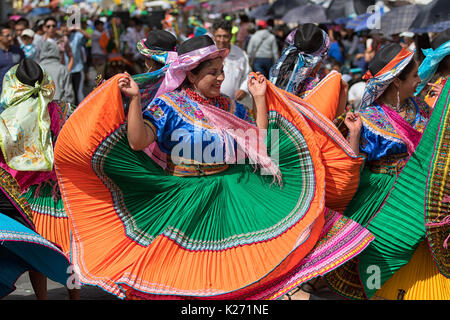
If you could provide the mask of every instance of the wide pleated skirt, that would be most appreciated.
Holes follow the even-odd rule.
[[[374,299],[397,300],[450,300],[450,279],[444,276],[437,267],[430,252],[427,242],[423,241],[419,245],[409,262],[399,270],[377,291],[373,297]]]
[[[305,119],[300,107],[270,86],[269,102],[272,107],[269,114],[269,138],[276,130],[278,137],[279,168],[282,174],[282,184],[274,183],[272,175],[264,175],[251,164],[236,164],[221,172],[209,176],[179,177],[168,174],[146,153],[133,151],[128,144],[122,102],[117,84],[118,76],[103,84],[87,97],[67,122],[60,134],[55,149],[55,161],[62,195],[73,233],[71,251],[72,261],[82,283],[96,285],[121,298],[164,299],[275,299],[299,284],[330,271],[362,252],[373,239],[372,235],[358,224],[336,212],[325,207],[325,168],[315,134]],[[347,188],[356,190],[361,159],[348,155],[347,144],[339,152],[347,157],[343,161],[349,171],[342,174],[355,177]]]
[[[447,198],[450,190],[448,169],[449,165],[448,149],[450,140],[450,113],[449,109],[450,93],[450,83],[447,83],[438,100],[419,144],[398,177],[374,173],[367,168],[363,172],[358,192],[345,211],[345,215],[367,227],[376,238],[360,256],[325,276],[331,287],[343,296],[354,299],[372,298],[380,288],[383,293],[390,292],[387,296],[393,297],[392,290],[383,287],[389,279],[396,278],[387,286],[392,289],[392,283],[398,283],[399,279],[410,284],[417,283],[417,288],[423,283],[425,287],[433,286],[436,292],[443,292],[448,289],[448,281],[450,266],[450,256],[446,244],[449,234],[448,214],[450,207]],[[422,241],[426,241],[429,253],[435,265],[434,269],[428,266],[429,256],[422,254],[423,248],[417,249]],[[431,277],[430,283],[422,281],[427,274],[434,274],[440,272],[441,276]],[[423,259],[424,270],[420,267],[419,258]],[[405,297],[421,297],[413,293]],[[432,297],[445,297],[444,293]]]

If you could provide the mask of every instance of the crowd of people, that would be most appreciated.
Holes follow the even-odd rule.
[[[73,274],[85,285],[95,285],[122,299],[314,299],[316,291],[326,287],[350,299],[450,299],[448,238],[449,212],[448,158],[450,47],[450,29],[434,35],[402,34],[388,37],[372,32],[356,32],[341,25],[305,24],[292,28],[282,22],[227,15],[206,23],[192,17],[185,32],[168,13],[160,28],[151,29],[137,16],[124,23],[120,16],[83,18],[81,26],[67,26],[67,17],[41,19],[33,25],[24,17],[0,27],[0,142],[1,146],[0,263],[10,274],[0,281],[0,298],[10,293],[18,276],[28,270],[37,299],[46,299],[46,277],[66,285]],[[80,299],[80,289],[68,286],[69,298]]]

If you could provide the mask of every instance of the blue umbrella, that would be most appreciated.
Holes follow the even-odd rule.
[[[44,7],[38,7],[36,8],[35,8],[30,12],[28,14],[29,17],[39,16],[42,15],[51,14],[52,11],[48,8]]]
[[[418,34],[429,33],[427,32],[439,33],[448,29],[449,27],[450,29],[450,20],[448,21],[444,21],[434,24],[421,28],[412,28],[411,31]]]

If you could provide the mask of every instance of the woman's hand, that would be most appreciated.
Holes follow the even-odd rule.
[[[256,76],[250,76],[249,80],[248,81],[248,89],[254,98],[259,97],[265,97],[266,89],[267,89],[267,85],[265,76],[258,72],[257,71]]]
[[[249,91],[253,98],[256,118],[256,124],[258,128],[263,129],[267,129],[268,125],[268,118],[267,111],[266,100],[265,96],[267,87],[266,78],[257,71],[256,76],[252,75],[248,81],[248,87]]]
[[[352,112],[347,112],[344,122],[347,127],[351,133],[355,134],[355,133],[359,134],[360,131],[362,126],[362,121],[360,115],[356,113]]]
[[[362,121],[360,115],[356,113],[350,112],[349,111],[346,115],[344,122],[347,127],[348,127],[349,131],[349,136],[347,137],[348,143],[349,141],[350,146],[357,156],[358,154],[359,156],[359,143],[362,124]]]
[[[428,86],[430,86],[430,90],[432,94],[431,94],[432,96],[436,96],[440,94],[444,86],[442,85],[444,84],[440,84],[428,83]]]
[[[137,84],[131,77],[128,73],[125,73],[125,76],[119,79],[118,84],[120,89],[122,93],[131,98],[139,97],[140,95],[139,88]]]

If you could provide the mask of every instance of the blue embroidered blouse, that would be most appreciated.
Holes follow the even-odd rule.
[[[366,156],[366,161],[374,161],[401,154],[407,153],[407,148],[394,128],[389,121],[379,104],[376,101],[373,105],[360,111],[363,124],[361,131],[360,146],[360,152]],[[414,108],[408,108],[406,112],[405,119],[411,126],[422,133],[430,115],[430,108],[423,100],[416,97],[409,99],[410,105],[412,104]]]
[[[143,115],[144,121],[154,132],[159,147],[164,153],[187,159],[194,160],[200,163],[219,163],[224,162],[224,146],[217,134],[212,131],[213,128],[198,106],[198,103],[184,91],[178,90],[161,96],[156,99],[144,110]],[[224,106],[218,106],[240,118],[254,124],[252,113],[243,105],[230,99],[225,99],[229,102]]]

